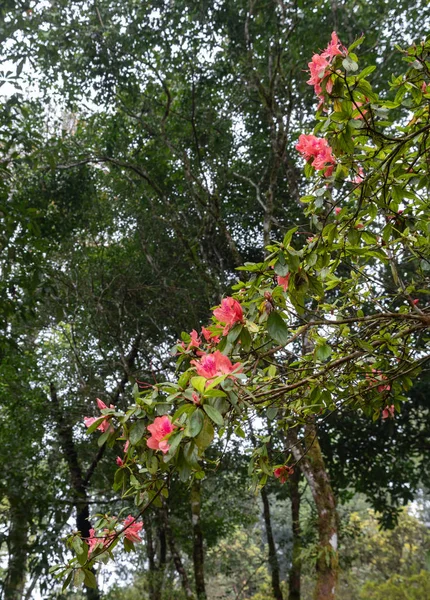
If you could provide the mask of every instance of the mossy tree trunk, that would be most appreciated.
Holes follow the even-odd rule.
[[[335,498],[325,466],[317,434],[315,423],[312,419],[305,427],[305,445],[303,446],[299,440],[295,429],[289,430],[289,442],[295,459],[309,484],[318,515],[318,551],[316,563],[317,580],[314,592],[314,600],[334,600],[338,576],[338,519]]]

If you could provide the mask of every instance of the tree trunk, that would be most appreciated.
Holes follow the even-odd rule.
[[[299,490],[300,470],[296,469],[293,475],[289,479],[291,505],[292,525],[293,540],[292,551],[292,565],[289,574],[289,593],[288,600],[300,600],[301,590],[301,562],[300,558],[301,550],[300,508],[300,504],[301,498]]]
[[[149,594],[150,600],[161,600],[166,562],[166,535],[165,528],[161,526],[158,529],[158,561],[156,561],[156,553],[153,536],[153,531],[150,523],[145,526],[147,546],[147,551],[149,566]]]
[[[10,506],[9,511],[9,517],[10,525],[7,543],[8,543],[8,552],[9,558],[7,572],[4,584],[4,600],[21,600],[23,596],[26,581],[27,559],[28,525],[28,512],[27,507],[20,497],[10,496],[9,501]]]
[[[187,573],[185,569],[179,552],[176,545],[172,529],[169,522],[169,517],[167,505],[164,504],[163,516],[167,540],[168,544],[174,563],[176,569],[180,577],[185,596],[188,600],[194,600],[195,596],[191,588]]]
[[[50,393],[52,405],[52,410],[63,455],[69,469],[72,489],[76,511],[76,519],[77,529],[81,534],[84,539],[90,537],[91,524],[89,520],[89,508],[87,492],[87,484],[84,479],[84,475],[80,465],[76,448],[73,439],[72,427],[66,422],[60,405],[55,386],[52,382],[50,385]],[[94,589],[86,586],[86,593],[88,600],[100,600],[100,594],[98,588]]]
[[[270,511],[270,505],[267,493],[266,487],[261,488],[261,495],[263,503],[263,512],[268,543],[269,555],[269,561],[273,594],[275,600],[283,600],[282,591],[280,585],[280,575],[279,564],[273,534]]]
[[[203,536],[201,528],[201,522],[200,518],[201,508],[201,484],[199,480],[194,480],[191,490],[191,508],[192,518],[193,540],[193,557],[196,591],[198,600],[206,600],[207,596],[206,595],[204,573],[204,555]]]
[[[316,431],[315,422],[311,421],[305,427],[306,450],[304,449],[298,439],[295,429],[289,429],[289,439],[292,452],[310,487],[317,511],[318,519],[319,548],[316,566],[317,578],[314,594],[314,600],[334,600],[338,574],[338,521],[335,498],[329,481]]]
[[[149,566],[149,578],[148,582],[149,592],[149,596],[150,600],[154,600],[155,586],[156,569],[155,562],[155,553],[153,541],[152,531],[152,527],[150,523],[144,522],[144,526],[146,537],[146,547]]]

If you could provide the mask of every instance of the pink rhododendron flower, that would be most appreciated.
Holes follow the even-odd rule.
[[[340,42],[336,33],[337,32],[332,32],[331,36],[331,40],[328,45],[325,51],[320,55],[325,58],[331,61],[335,56],[340,55],[347,55],[347,50]]]
[[[167,453],[170,447],[168,443],[164,438],[168,435],[173,432],[176,426],[171,423],[170,419],[167,415],[163,415],[165,416],[155,418],[153,424],[148,425],[147,429],[151,432],[151,437],[147,441],[147,446],[154,450],[160,450],[164,453]]]
[[[360,165],[356,176],[354,178],[352,183],[359,184],[364,180],[364,172],[362,167]]]
[[[279,479],[282,484],[286,482],[290,476],[294,473],[294,468],[286,465],[274,469],[274,476]]]
[[[364,116],[368,111],[364,109],[361,109],[358,115],[354,117],[354,119],[359,119],[357,120],[364,119]],[[353,102],[353,105],[355,109],[357,109],[361,107],[365,103],[358,101],[357,102]]]
[[[131,441],[127,440],[124,446],[124,453],[126,453],[127,452],[130,445],[130,442]]]
[[[196,330],[193,329],[190,334],[190,341],[187,347],[183,341],[181,345],[186,351],[190,351],[191,349],[195,349],[199,348],[201,344],[201,340]]]
[[[336,215],[339,215],[342,209],[341,207],[336,207],[335,210]]]
[[[416,306],[419,304],[419,299],[415,299],[411,302]]]
[[[324,171],[324,176],[328,177],[332,174],[336,162],[332,152],[332,150],[325,138],[318,138],[311,134],[309,135],[301,134],[295,148],[302,154],[306,161],[312,161],[311,164],[315,169]]]
[[[108,529],[103,532],[106,534],[105,537],[97,537],[94,529],[90,529],[90,535],[86,541],[89,546],[88,554],[90,555],[97,547],[101,549],[103,547],[107,546],[112,539],[114,534],[110,533]]]
[[[290,273],[287,273],[287,275],[283,277],[284,276],[277,276],[277,281],[278,285],[282,286],[284,291],[285,292],[288,288],[289,283]]]
[[[307,83],[314,86],[315,93],[319,97],[321,97],[322,91],[321,81],[329,74],[327,70],[331,63],[325,58],[321,55],[315,54],[312,57],[310,64],[308,62],[309,71],[311,76]]]
[[[331,75],[330,68],[334,57],[340,55],[346,56],[348,52],[346,48],[340,44],[337,34],[334,31],[331,36],[331,40],[323,53],[313,55],[310,63],[308,63],[309,71],[311,76],[307,83],[313,86],[316,94],[320,99],[320,104],[318,108],[323,104],[325,99],[322,90],[322,84],[323,80]],[[333,81],[330,77],[326,82],[326,92],[330,94],[333,88]]]
[[[238,368],[242,367],[240,362],[233,365],[227,356],[224,355],[218,350],[211,354],[204,354],[199,361],[195,360],[190,362],[196,367],[197,374],[207,379],[210,379],[225,374],[231,374],[234,372],[239,372]]]
[[[197,393],[193,392],[192,395],[192,400],[196,405],[200,405],[200,399]]]
[[[123,525],[128,528],[124,531],[124,536],[130,541],[135,543],[142,542],[142,540],[138,535],[141,530],[143,526],[143,522],[137,523],[132,515],[128,515],[124,521]]]
[[[223,335],[227,335],[230,328],[237,322],[243,322],[243,311],[241,305],[235,299],[231,297],[227,297],[222,300],[220,307],[214,310],[214,315],[219,321],[225,325],[223,332]]]
[[[376,375],[377,376],[373,377],[367,373],[366,377],[371,383],[375,384],[381,381],[382,382],[387,380],[388,379],[386,375],[382,374],[383,373],[379,370],[372,369],[372,373]],[[385,391],[389,391],[392,389],[391,388],[390,384],[381,383],[381,385],[378,385],[377,389],[379,393],[381,393]]]
[[[220,337],[215,333],[204,327],[202,327],[202,334],[207,342],[215,344],[219,343],[220,339]]]
[[[394,405],[388,406],[388,405],[383,409],[382,414],[382,419],[386,419],[390,417],[394,419],[394,415],[395,409]]]
[[[116,464],[120,467],[122,467],[124,465],[124,461],[118,456],[116,459]]]
[[[104,432],[108,430],[114,431],[114,428],[110,425],[109,421],[112,415],[107,415],[103,417],[103,421],[98,425],[97,430]],[[84,422],[87,427],[88,428],[94,423],[100,419],[100,417],[84,417]],[[97,405],[100,410],[103,410],[108,408],[106,404],[98,398],[96,400]],[[109,408],[113,409],[116,407],[111,404]]]

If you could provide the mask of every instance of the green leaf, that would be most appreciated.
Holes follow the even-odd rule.
[[[205,390],[206,380],[205,378],[200,376],[196,376],[191,378],[191,384],[196,390],[202,394],[203,394]]]
[[[106,431],[98,438],[97,443],[99,447],[102,447],[111,435],[111,431],[109,429]]]
[[[134,543],[130,540],[129,539],[124,537],[123,540],[124,549],[126,553],[129,553],[135,550]]]
[[[279,260],[275,263],[274,268],[274,272],[278,275],[282,277],[285,277],[289,271],[289,268],[284,259],[284,263],[282,265]]]
[[[182,389],[184,389],[186,386],[192,374],[192,372],[190,371],[186,371],[179,377],[178,382],[178,386]]]
[[[154,455],[150,456],[152,457],[148,457],[146,464],[147,469],[150,474],[156,474],[159,465],[157,457]]]
[[[276,407],[269,407],[267,410],[267,418],[270,420],[276,419],[275,418],[278,412],[278,408]]]
[[[120,490],[123,484],[124,480],[126,476],[126,470],[122,468],[120,468],[115,472],[113,488],[115,492],[116,491]]]
[[[184,445],[183,452],[184,458],[188,465],[195,469],[199,469],[198,458],[198,452],[196,444],[192,441]]]
[[[285,322],[277,311],[272,311],[269,315],[267,323],[267,329],[269,334],[271,338],[281,345],[285,345],[288,341],[290,336],[289,331]]]
[[[376,65],[371,65],[369,66],[364,68],[357,76],[359,80],[362,79],[363,79],[373,72],[376,68]]]
[[[332,349],[328,344],[324,343],[324,344],[317,346],[315,353],[316,358],[321,361],[324,361],[330,357],[332,352]]]
[[[79,587],[84,583],[85,577],[85,572],[81,569],[77,569],[74,574],[74,579],[73,583],[75,587]]]
[[[289,267],[289,271],[293,272],[297,271],[300,265],[300,260],[299,256],[291,251],[292,252],[289,252],[286,259]]]
[[[172,435],[169,439],[169,450],[167,455],[170,459],[175,453],[184,435],[184,431],[180,431],[176,434]]]
[[[204,449],[208,447],[211,443],[214,437],[214,428],[209,418],[205,418],[202,430],[195,439],[195,441],[199,448]]]
[[[193,404],[187,404],[189,403],[181,405],[174,414],[171,422],[175,422],[182,414],[187,413],[185,414],[190,414],[194,412],[196,408]]]
[[[204,421],[204,415],[201,409],[197,408],[197,409],[190,417],[188,425],[188,429],[190,437],[195,437],[199,434],[202,429]]]
[[[85,577],[84,582],[86,586],[94,589],[97,588],[97,584],[95,576],[93,572],[88,569],[84,569]]]
[[[292,238],[294,234],[298,229],[298,227],[296,226],[289,230],[288,230],[283,239],[283,243],[284,247],[287,247],[291,241]],[[300,200],[303,202],[303,199]]]
[[[63,581],[62,592],[63,592],[68,588],[72,580],[73,575],[73,571],[70,571],[67,576],[64,582]]]
[[[232,344],[236,341],[240,334],[243,326],[239,323],[238,323],[234,325],[234,326],[229,332],[227,336],[227,341]]]
[[[89,427],[88,428],[86,433],[89,434],[95,431],[102,422],[103,422],[104,418],[105,417],[100,417]]]
[[[206,413],[212,421],[216,423],[217,425],[222,426],[224,425],[224,420],[222,416],[218,411],[218,410],[211,406],[207,404],[204,404],[203,407]]]
[[[142,438],[146,428],[144,424],[143,420],[137,420],[133,425],[130,430],[129,438],[130,442],[132,445],[136,445],[141,439]]]
[[[357,47],[364,41],[365,37],[363,34],[362,36],[356,39],[348,48],[348,53],[349,53]]]
[[[251,348],[252,343],[252,339],[250,334],[247,328],[243,326],[240,337],[241,345],[242,350],[245,352],[249,352]]]
[[[83,552],[83,546],[84,544],[81,538],[77,536],[75,536],[72,541],[72,547],[78,556],[80,554]]]
[[[79,562],[81,566],[85,565],[88,559],[88,552],[89,548],[88,544],[84,543],[83,545],[82,552],[77,555],[78,562]]]
[[[181,450],[178,457],[177,466],[179,474],[180,479],[182,482],[186,482],[190,476],[191,473],[191,469],[185,458],[183,451]]]

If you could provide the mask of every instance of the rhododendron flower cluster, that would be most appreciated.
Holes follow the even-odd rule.
[[[362,167],[360,165],[356,176],[354,178],[352,183],[359,184],[364,180],[364,172]]]
[[[367,373],[366,377],[371,383],[375,384],[379,382],[379,381],[383,381],[388,379],[386,375],[383,375],[381,371],[379,370],[372,369],[372,373],[376,375],[376,377],[373,377],[368,374]],[[391,388],[390,384],[381,383],[381,385],[378,385],[377,388],[378,392],[382,393],[382,392],[391,390]]]
[[[282,286],[284,291],[284,292],[288,289],[290,274],[288,272],[286,276],[277,276],[277,281],[278,285]]]
[[[103,421],[98,425],[97,430],[104,432],[110,428],[111,431],[114,431],[113,427],[111,426],[109,422],[111,415],[103,416]],[[84,422],[88,429],[93,423],[94,423],[100,419],[100,417],[84,417]],[[96,400],[98,408],[101,410],[108,409],[107,405],[101,400],[97,398]],[[115,405],[110,405],[110,409],[115,409]]]
[[[243,311],[241,306],[238,301],[231,297],[226,297],[228,298],[223,299],[220,307],[214,310],[213,314],[221,323],[225,325],[223,332],[223,335],[227,335],[229,330],[235,323],[243,321]]]
[[[394,418],[394,413],[395,409],[394,405],[388,406],[388,405],[383,409],[382,414],[382,419],[386,419],[390,417],[393,418]]]
[[[331,93],[333,86],[333,82],[330,77],[331,73],[330,68],[334,57],[340,55],[346,56],[348,52],[346,48],[340,44],[336,31],[331,34],[331,40],[325,51],[320,54],[314,54],[311,61],[308,65],[311,77],[307,82],[309,85],[313,85],[316,94],[321,100],[319,107],[321,106],[324,101],[322,86],[323,81],[327,78],[326,85],[326,92]]]
[[[295,148],[302,154],[306,161],[313,159],[311,165],[317,170],[323,170],[325,177],[332,175],[336,162],[331,149],[326,139],[317,137],[311,134],[309,135],[301,134]]]
[[[206,341],[206,342],[210,343],[215,344],[215,345],[219,343],[220,339],[219,335],[217,333],[213,332],[208,329],[204,327],[202,327],[202,334]]]
[[[190,351],[192,349],[196,349],[200,347],[201,343],[201,339],[198,334],[196,330],[193,329],[190,334],[190,341],[188,345],[187,346],[184,341],[181,345],[186,351]]]
[[[286,465],[282,466],[274,469],[274,474],[275,478],[278,478],[282,484],[286,482],[290,476],[294,473],[294,468]]]
[[[164,453],[167,453],[170,447],[168,443],[164,438],[172,432],[177,427],[171,423],[170,419],[167,415],[163,415],[165,416],[155,418],[154,422],[146,428],[151,432],[151,437],[147,441],[147,446],[154,450],[160,450]]]
[[[128,515],[124,521],[122,526],[126,527],[124,532],[124,536],[130,541],[136,543],[142,542],[142,540],[138,535],[141,530],[143,526],[142,522],[137,523],[132,515]]]
[[[115,533],[106,529],[104,531],[104,536],[97,537],[95,529],[90,529],[90,537],[86,540],[89,547],[88,554],[90,555],[96,548],[100,548],[100,549],[105,547],[113,540]]]
[[[204,354],[199,361],[195,360],[191,361],[191,364],[195,366],[198,375],[207,379],[211,379],[226,374],[231,374],[239,372],[240,367],[242,366],[240,362],[232,364],[228,357],[223,354],[218,350],[211,354]]]
[[[120,533],[112,529],[103,529],[103,535],[97,535],[96,530],[94,529],[90,529],[90,535],[86,540],[89,547],[88,554],[91,555],[94,551],[98,549],[102,550],[109,546]],[[142,541],[139,534],[143,526],[142,522],[138,523],[132,515],[128,515],[122,524],[124,529],[123,533],[125,538],[134,543],[138,543]],[[117,518],[113,517],[116,523]]]

